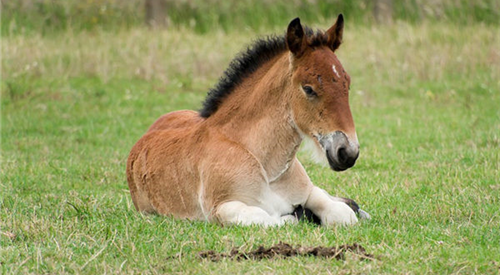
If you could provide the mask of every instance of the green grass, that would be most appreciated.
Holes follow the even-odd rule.
[[[500,57],[498,29],[478,24],[458,27],[451,24],[425,22],[416,26],[401,23],[379,28],[354,27],[347,23],[345,42],[337,54],[352,77],[351,104],[361,145],[361,156],[354,168],[343,173],[335,173],[310,161],[305,153],[299,154],[313,182],[335,195],[354,198],[373,218],[352,227],[319,228],[309,224],[289,225],[280,228],[230,227],[137,214],[130,199],[125,176],[125,161],[132,146],[160,114],[178,109],[199,109],[205,94],[237,51],[258,34],[253,31],[199,34],[185,29],[157,32],[137,27],[113,32],[64,32],[47,37],[40,35],[17,35],[2,37],[1,123],[0,228],[0,271],[7,274],[38,273],[196,273],[280,273],[284,274],[303,273],[467,273],[498,274],[500,266],[499,202],[500,194]],[[345,261],[305,257],[256,261],[223,261],[215,263],[197,257],[198,252],[211,249],[227,253],[234,246],[247,250],[274,244],[281,241],[296,245],[332,246],[357,242],[378,258],[372,261],[362,261],[350,253]]]
[[[225,1],[221,0],[167,0],[168,25],[175,28],[189,28],[199,33],[208,33],[214,30],[237,31],[244,29],[265,30],[272,26],[281,28],[294,17],[299,16],[304,21],[325,22],[331,20],[342,12],[350,21],[369,26],[374,24],[373,0],[254,0]],[[2,36],[9,34],[25,34],[41,33],[45,35],[67,31],[98,30],[116,31],[125,28],[129,29],[143,25],[145,21],[144,0],[36,0],[7,0],[0,3],[2,8],[1,29]],[[499,26],[500,4],[497,0],[407,0],[405,1],[393,1],[392,18],[397,21],[420,23],[424,21],[443,21],[461,25],[480,23],[495,26]]]

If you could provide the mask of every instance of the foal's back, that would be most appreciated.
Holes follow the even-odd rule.
[[[203,119],[194,111],[184,110],[169,113],[162,116],[151,126],[146,134],[136,143],[132,149],[127,162],[127,177],[132,198],[136,209],[144,213],[174,214],[179,217],[194,218],[202,214],[198,209],[196,194],[192,189],[197,188],[191,184],[197,181],[196,176],[189,168],[194,169],[185,156],[190,153],[189,146],[186,142]],[[174,187],[176,192],[164,192]],[[167,173],[164,169],[170,169]]]
[[[198,115],[200,113],[190,110],[179,110],[181,111],[176,111],[168,113],[162,116],[156,121],[153,124],[148,130],[148,132],[161,130],[176,129],[193,127],[196,123],[200,122],[204,119]]]

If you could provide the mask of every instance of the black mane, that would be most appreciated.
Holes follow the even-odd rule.
[[[246,77],[258,69],[261,65],[287,49],[285,35],[278,36],[273,35],[258,39],[247,47],[247,49],[241,52],[230,62],[229,66],[224,72],[216,86],[209,91],[200,111],[200,116],[206,118],[210,116],[217,111],[220,105],[223,101],[242,81]],[[306,27],[304,32],[308,38],[308,44],[312,47],[322,46],[327,44],[326,37],[321,31],[313,31]]]

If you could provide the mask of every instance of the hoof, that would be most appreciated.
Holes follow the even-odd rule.
[[[359,218],[361,219],[370,220],[371,218],[370,214],[361,209],[359,209],[357,215],[358,213]]]
[[[346,198],[341,198],[343,202],[347,204],[357,215],[360,219],[368,220],[372,218],[371,217],[370,214],[369,214],[360,208],[359,206],[354,200]]]

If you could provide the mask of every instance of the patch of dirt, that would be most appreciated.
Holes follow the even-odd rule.
[[[286,243],[281,242],[268,248],[261,246],[255,250],[247,252],[242,252],[237,248],[233,248],[230,253],[218,253],[212,250],[204,251],[199,253],[199,257],[213,261],[219,261],[225,258],[236,260],[253,260],[270,259],[278,257],[284,258],[296,256],[309,256],[329,258],[333,258],[339,260],[345,260],[345,252],[350,252],[358,256],[363,260],[371,260],[375,259],[374,256],[366,252],[365,248],[360,245],[355,243],[351,245],[344,245],[337,247],[325,247],[321,246],[313,247],[302,247],[300,246],[294,247]]]

